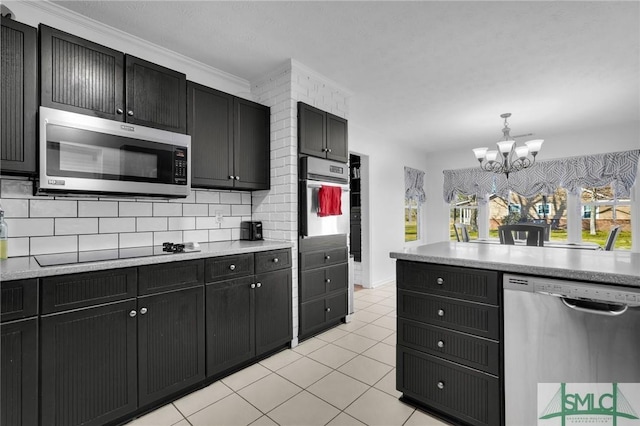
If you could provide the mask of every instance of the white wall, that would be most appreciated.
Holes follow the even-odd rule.
[[[571,134],[545,135],[545,141],[538,159],[542,161],[559,158],[602,153],[640,149],[640,122],[634,122],[605,128],[593,129],[579,129]],[[427,196],[426,206],[429,211],[429,227],[427,228],[426,243],[430,243],[449,240],[449,206],[443,201],[442,192],[444,180],[442,170],[476,167],[478,163],[469,147],[468,149],[433,153],[428,156],[425,189]],[[640,184],[637,182],[634,188],[635,194],[632,200],[635,228],[640,230]],[[634,241],[634,251],[639,251],[640,239],[636,237]],[[636,236],[640,235],[635,231]]]
[[[395,280],[395,261],[388,256],[391,251],[401,251],[406,247],[413,245],[424,244],[424,235],[420,241],[413,243],[404,243],[404,166],[427,171],[427,155],[423,152],[400,149],[391,141],[386,140],[362,127],[352,119],[349,123],[349,150],[369,156],[368,176],[369,198],[363,198],[362,212],[363,216],[362,230],[369,233],[363,236],[363,244],[368,245],[369,251],[369,265],[363,262],[363,267],[369,267],[370,282],[363,285],[374,287]],[[423,219],[423,229],[427,230],[433,225]],[[433,194],[427,193],[427,199],[431,198]]]

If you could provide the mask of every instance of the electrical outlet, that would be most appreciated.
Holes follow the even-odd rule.
[[[222,223],[223,221],[223,216],[222,211],[218,211],[220,210],[216,211],[215,210],[215,214],[216,222],[218,223]]]

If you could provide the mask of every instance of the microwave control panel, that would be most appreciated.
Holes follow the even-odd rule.
[[[174,151],[174,183],[179,184],[186,184],[187,180],[188,166],[187,167],[188,162],[187,149],[185,148],[176,148]]]

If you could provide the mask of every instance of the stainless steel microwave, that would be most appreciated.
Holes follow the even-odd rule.
[[[178,198],[189,196],[191,181],[191,136],[49,108],[39,107],[39,176],[36,190],[37,194],[105,195]]]

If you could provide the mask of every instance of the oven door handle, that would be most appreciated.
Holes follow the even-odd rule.
[[[625,304],[623,305],[613,305],[608,303],[588,301],[589,307],[580,306],[580,301],[558,296],[566,307],[581,312],[609,316],[619,316],[627,312],[629,306]],[[612,306],[618,307],[621,309],[611,309]]]
[[[307,188],[319,189],[323,186],[334,186],[339,187],[341,188],[343,192],[349,192],[350,190],[348,186],[346,185],[329,183],[331,184],[312,184],[308,183],[306,184]]]

